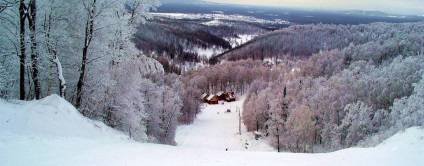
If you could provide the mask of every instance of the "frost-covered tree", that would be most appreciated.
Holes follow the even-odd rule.
[[[189,124],[193,122],[196,117],[199,112],[200,114],[200,106],[201,100],[200,102],[200,97],[202,94],[200,89],[196,88],[197,87],[194,82],[195,81],[189,81],[191,82],[189,83],[183,83],[190,80],[182,80],[183,86],[183,92],[181,96],[182,102],[183,100],[183,105],[181,109],[181,115],[179,119],[179,122],[183,124]]]
[[[256,101],[256,97],[257,98],[255,94],[250,94],[245,100],[243,104],[243,110],[242,114],[243,122],[247,128],[248,131],[253,131],[257,129],[256,122],[255,108],[254,105]]]
[[[77,85],[76,100],[76,106],[80,108],[83,104],[82,100],[83,96],[86,74],[89,74],[86,68],[93,69],[100,64],[89,66],[92,61],[101,60],[106,60],[103,64],[112,64],[119,63],[120,59],[130,56],[135,56],[137,52],[134,46],[130,41],[131,37],[135,32],[135,27],[139,21],[143,20],[144,14],[153,7],[156,7],[158,4],[156,0],[139,0],[135,1],[115,0],[111,1],[107,0],[102,0],[82,1],[78,0],[72,4],[78,9],[79,17],[74,17],[73,22],[79,27],[76,31],[81,37],[78,43],[80,43],[82,48],[81,53],[81,62],[80,73]],[[131,9],[140,11],[129,13],[126,6],[130,3],[137,3],[139,4],[137,8],[129,8]],[[102,55],[107,55],[110,57],[102,57]]]
[[[84,115],[90,118],[103,121],[107,124],[126,133],[138,141],[149,141],[170,144],[174,144],[175,132],[183,105],[183,101],[199,94],[198,90],[186,90],[180,80],[179,76],[174,75],[170,76],[165,75],[162,65],[157,61],[142,54],[135,46],[132,39],[137,27],[147,19],[149,10],[159,6],[158,0],[75,0],[69,1],[23,0],[12,3],[0,2],[1,42],[0,59],[1,81],[0,85],[1,97],[21,95],[21,99],[38,98],[55,93],[59,94],[75,104]],[[186,111],[199,113],[199,103],[187,103]],[[43,70],[37,71],[38,67]]]
[[[105,98],[103,100],[107,105],[101,109],[105,110],[106,120],[110,125],[123,131],[127,133],[133,138],[138,141],[142,141],[147,139],[146,130],[146,124],[147,115],[144,107],[143,98],[144,98],[142,85],[147,84],[145,83],[150,81],[144,78],[143,78],[140,72],[137,72],[139,63],[130,62],[126,62],[119,65],[117,72],[120,76],[115,83],[113,88],[108,88],[114,92],[110,94],[120,94],[118,95],[112,95]],[[131,71],[137,71],[133,73],[127,73],[131,70]]]
[[[182,102],[177,91],[174,90],[176,89],[170,88],[166,88],[163,93],[164,97],[163,104],[163,111],[161,116],[162,120],[162,128],[163,132],[161,135],[160,139],[159,139],[161,143],[171,144],[175,144],[174,139],[175,134],[178,123],[178,117],[180,116],[181,112]]]
[[[405,97],[395,100],[394,104],[391,108],[391,115],[390,113],[391,120],[391,124],[395,126],[399,129],[405,129],[412,126],[423,126],[424,124],[424,88],[424,79],[421,79],[418,83],[414,84],[414,90],[412,95],[408,97]]]
[[[347,147],[353,146],[361,140],[365,138],[370,135],[373,131],[373,129],[372,116],[374,112],[371,107],[370,107],[364,104],[366,103],[360,102],[356,102],[358,103],[350,104],[346,105],[345,110],[347,114],[344,118],[341,127],[344,133],[342,133],[344,140],[346,148]]]
[[[279,152],[280,152],[281,144],[282,140],[280,139],[286,137],[285,133],[286,129],[285,122],[287,121],[288,115],[288,105],[287,100],[284,99],[284,93],[283,96],[276,96],[275,99],[270,100],[270,107],[268,113],[268,121],[267,119],[266,124],[268,127],[268,132],[273,141],[272,144],[276,144],[277,150]]]
[[[154,83],[150,81],[145,84],[143,84],[144,88],[143,93],[144,94],[143,101],[145,109],[146,112],[148,117],[146,120],[146,126],[147,128],[146,133],[148,137],[148,140],[152,142],[159,142],[158,139],[159,139],[161,135],[159,135],[163,132],[161,126],[161,113],[162,103],[160,100],[162,99],[161,94],[158,88],[159,87],[155,87]]]
[[[291,149],[292,149],[298,152],[313,152],[314,140],[314,134],[315,128],[314,130],[315,122],[313,113],[306,105],[302,105],[292,110],[287,120],[286,124],[288,135],[289,142]]]

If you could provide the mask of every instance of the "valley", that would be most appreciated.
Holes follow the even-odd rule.
[[[319,4],[276,0],[253,1],[213,0],[75,0],[63,1],[33,0],[2,0],[0,6],[0,166],[31,165],[39,166],[74,165],[238,165],[246,166],[273,165],[424,165],[424,33],[423,2],[414,0],[397,1],[392,3],[373,1],[322,0]]]

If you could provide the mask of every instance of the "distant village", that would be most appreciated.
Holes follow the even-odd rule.
[[[224,101],[231,102],[236,101],[236,97],[234,92],[225,92],[221,91],[216,94],[210,94],[204,93],[201,97],[202,101],[211,105],[220,103],[218,102],[220,101]]]

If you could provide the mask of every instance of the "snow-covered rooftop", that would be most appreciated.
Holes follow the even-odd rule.
[[[210,95],[207,99],[207,100],[211,100],[214,96],[215,98],[215,95]]]
[[[206,99],[209,100],[213,100],[211,99],[217,95],[208,95],[210,96]]]

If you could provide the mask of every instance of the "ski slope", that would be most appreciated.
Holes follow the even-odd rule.
[[[210,149],[225,151],[228,149],[230,151],[274,151],[272,147],[270,147],[265,139],[255,140],[254,135],[246,131],[246,127],[241,122],[241,134],[239,134],[239,114],[238,110],[241,110],[244,99],[244,97],[235,102],[222,102],[221,100],[219,105],[212,105],[204,104],[202,111],[194,122],[193,124],[180,126],[177,130],[175,139],[178,146],[183,147],[195,148]],[[229,108],[231,112],[226,112]]]
[[[204,141],[204,139],[196,138],[196,130],[193,125],[193,133],[187,132],[187,139],[183,140],[179,134],[180,147],[135,142],[122,133],[110,128],[102,123],[85,118],[70,104],[55,94],[41,100],[35,101],[7,101],[0,100],[0,166],[18,166],[22,165],[41,166],[73,166],[78,165],[109,166],[124,165],[128,166],[151,165],[157,166],[174,165],[179,166],[196,165],[230,165],[234,166],[283,165],[374,165],[395,166],[399,165],[418,166],[424,165],[424,129],[419,127],[410,128],[390,138],[375,148],[351,148],[330,153],[320,154],[303,154],[287,153],[238,151],[236,145],[227,144],[231,149],[225,151],[218,142],[215,148],[210,148],[208,143],[199,143],[204,147],[199,147],[190,141]],[[194,124],[213,127],[219,127],[208,123],[215,122],[213,117],[209,117],[210,121],[208,120],[207,106]],[[222,130],[219,135],[225,135],[229,133],[234,133],[234,129]],[[220,119],[231,119],[232,114],[223,115]]]

